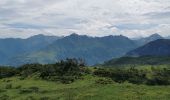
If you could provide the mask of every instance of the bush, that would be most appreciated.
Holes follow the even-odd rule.
[[[6,92],[6,90],[2,89],[0,89],[0,93]]]
[[[0,95],[0,100],[10,100],[8,95],[2,95],[1,97]]]
[[[3,78],[11,77],[17,74],[18,74],[18,70],[16,68],[10,67],[1,67],[0,65],[0,79]]]
[[[22,94],[32,93],[34,91],[31,89],[20,89],[19,93]]]
[[[104,68],[100,69],[102,68],[97,69],[94,71],[94,75],[102,77],[105,77],[110,78],[116,82],[121,83],[127,81],[130,83],[136,84],[140,84],[155,85],[170,85],[170,69],[163,68],[157,69],[153,69],[153,67],[151,72],[145,69],[145,70],[136,69],[133,67],[129,68],[123,68],[119,69],[115,68],[108,68],[102,69]],[[147,75],[151,76],[151,78],[147,77]]]
[[[94,82],[97,84],[112,84],[113,82],[111,79],[107,78],[102,78],[104,79],[99,79]]]
[[[170,85],[170,80],[167,79],[163,77],[155,77],[151,79],[148,79],[146,83],[148,85]]]
[[[23,80],[28,77],[37,76],[39,78],[49,80],[55,81],[59,81],[65,83],[70,83],[75,81],[73,80],[79,79],[82,75],[91,73],[89,69],[84,67],[85,65],[84,60],[80,59],[73,59],[75,58],[71,59],[62,60],[54,64],[48,64],[44,65],[40,64],[26,64],[18,68],[2,67],[0,67],[0,78],[10,77],[16,75],[20,75],[20,80]]]
[[[23,86],[19,85],[14,88],[16,89],[21,89],[21,87]]]
[[[5,87],[5,89],[12,89],[12,84],[7,84]]]
[[[64,77],[60,77],[62,78],[60,79],[62,83],[67,84],[69,84],[75,81],[76,79],[76,77],[72,76],[62,76]]]

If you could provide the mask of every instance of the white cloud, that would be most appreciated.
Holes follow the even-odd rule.
[[[0,37],[21,37],[25,38],[35,34],[40,34],[52,35],[50,34],[59,35],[67,35],[73,32],[76,32],[80,34],[85,34],[94,36],[115,35],[122,34],[131,37],[143,36],[147,36],[154,33],[158,33],[164,36],[170,35],[170,0],[11,0],[1,0],[0,5],[0,11],[1,15],[0,18]]]

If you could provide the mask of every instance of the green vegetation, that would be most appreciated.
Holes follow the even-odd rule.
[[[169,100],[170,96],[170,67],[165,65],[153,66],[144,66],[130,67],[132,66],[126,67],[117,68],[111,67],[104,68],[96,67],[86,67],[83,60],[70,59],[66,59],[66,60],[58,62],[55,64],[49,64],[45,65],[37,64],[30,64],[24,65],[18,68],[0,67],[0,77],[1,75],[0,84],[0,99],[3,100]]]
[[[115,59],[113,59],[104,63],[104,66],[120,66],[135,65],[163,65],[165,64],[170,65],[170,57],[168,56],[141,56],[139,57],[123,57]]]
[[[131,68],[99,68],[94,71],[94,75],[98,75],[97,76],[110,78],[114,81],[120,83],[126,82],[126,81],[130,83],[137,84],[155,85],[170,85],[170,68],[159,68],[151,67],[151,69],[150,70],[146,69],[141,69],[133,67],[129,67]]]

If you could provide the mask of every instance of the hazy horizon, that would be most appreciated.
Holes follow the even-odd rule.
[[[101,37],[114,36],[124,36],[130,39],[134,40],[138,39],[136,40],[149,37],[153,35],[159,35],[164,38],[167,39],[169,39],[170,36],[165,36],[165,37],[161,35],[158,33],[154,33],[148,36],[145,36],[141,37],[143,36],[139,37],[134,37],[134,38],[126,36],[121,34],[117,35],[112,35],[98,36],[91,36],[87,34],[81,34],[75,33],[71,33],[67,35],[61,35],[47,34],[43,34],[39,33],[41,34],[35,34],[31,36],[25,37],[11,37],[13,36],[9,37],[0,37],[0,39],[7,39],[11,38],[16,39],[27,39],[33,37],[43,35],[41,36],[46,36],[59,37],[60,38],[69,36],[73,34],[76,34],[80,36],[86,36],[95,38],[96,37]]]

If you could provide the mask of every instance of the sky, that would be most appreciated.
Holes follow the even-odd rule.
[[[98,36],[115,35],[122,35],[127,36],[131,38],[140,37],[145,37],[155,33],[158,33],[163,36],[170,36],[170,0],[0,0],[0,38],[14,37],[17,38],[26,38],[30,36],[38,34],[51,35],[63,36],[68,35],[72,33],[76,33],[82,35]]]

